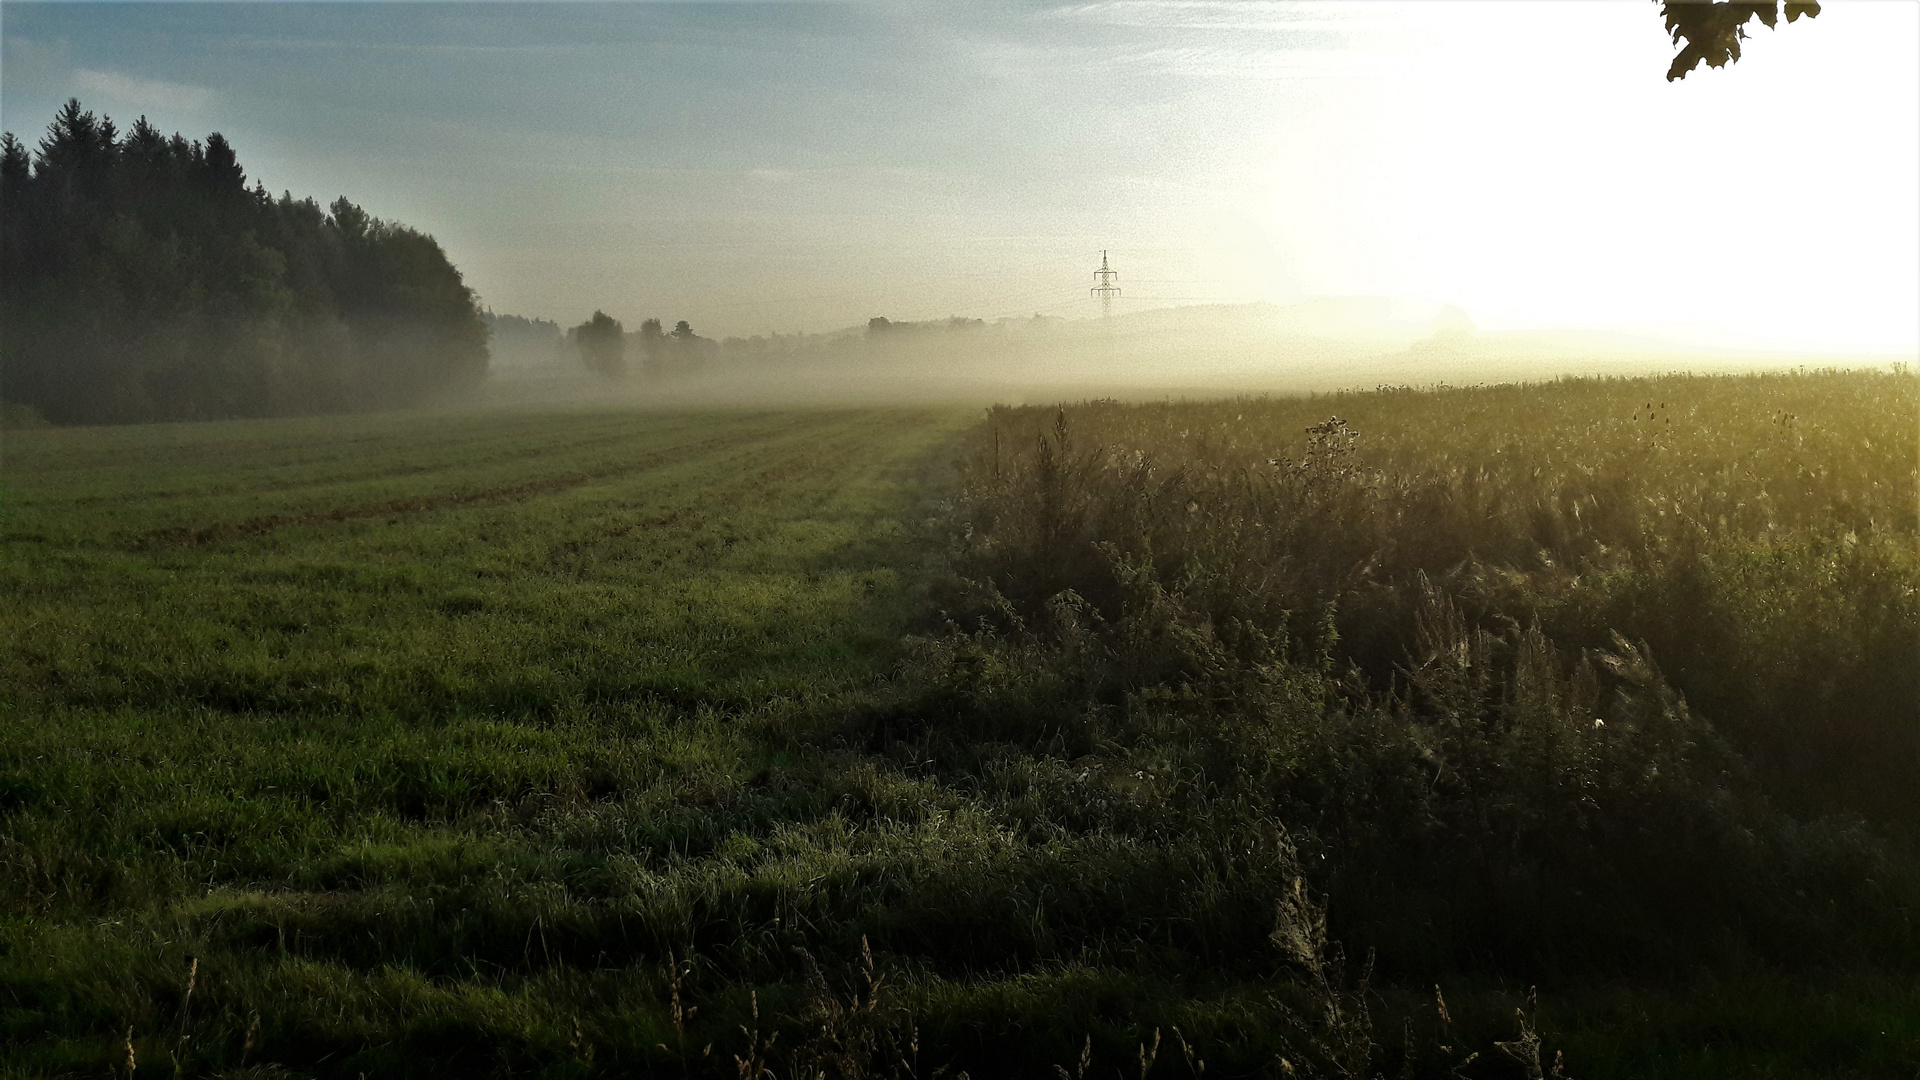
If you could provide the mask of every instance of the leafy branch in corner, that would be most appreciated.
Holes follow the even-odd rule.
[[[1814,18],[1820,14],[1820,4],[1815,2],[1727,0],[1662,0],[1661,9],[1667,31],[1675,45],[1684,44],[1674,59],[1667,74],[1668,81],[1680,80],[1704,62],[1710,67],[1720,68],[1740,59],[1741,42],[1747,38],[1747,24],[1756,19],[1771,29],[1777,27],[1783,6],[1786,19],[1791,23],[1803,16]]]

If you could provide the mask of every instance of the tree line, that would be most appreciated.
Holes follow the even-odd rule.
[[[32,151],[8,132],[0,140],[0,397],[60,422],[127,422],[345,411],[409,405],[480,381],[488,366],[488,329],[473,293],[432,236],[372,216],[343,197],[324,209],[311,198],[273,197],[256,181],[251,187],[230,143],[216,132],[201,141],[163,135],[143,117],[125,131],[69,99]]]
[[[699,373],[708,361],[718,356],[721,350],[720,342],[697,335],[687,320],[679,320],[672,331],[666,331],[658,318],[644,319],[637,333],[626,333],[622,322],[597,309],[588,320],[566,331],[565,346],[575,352],[590,370],[604,377],[615,378],[628,374],[630,357],[637,360],[641,374],[651,379],[692,376]]]
[[[557,323],[548,319],[496,313],[485,309],[482,316],[490,335],[490,355],[495,368],[516,367],[551,363],[558,359],[562,350],[563,332]]]

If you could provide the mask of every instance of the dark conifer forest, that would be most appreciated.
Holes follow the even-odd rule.
[[[163,135],[143,117],[125,131],[70,99],[32,151],[8,132],[0,178],[0,317],[0,396],[58,422],[107,423],[352,411],[414,404],[478,382],[488,370],[487,330],[474,294],[432,236],[372,216],[343,197],[323,209],[313,198],[273,197],[256,181],[251,187],[231,145],[217,132],[201,141]]]

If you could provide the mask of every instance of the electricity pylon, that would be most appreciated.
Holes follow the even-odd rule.
[[[1107,251],[1102,249],[1102,266],[1093,273],[1097,284],[1090,290],[1090,294],[1098,298],[1101,303],[1103,318],[1110,318],[1112,300],[1121,294],[1121,290],[1116,283],[1117,279],[1117,271],[1110,269],[1108,264]]]

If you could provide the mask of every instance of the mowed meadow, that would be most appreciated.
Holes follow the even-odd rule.
[[[9,433],[6,455],[9,616],[21,632],[5,658],[8,688],[49,706],[329,713],[416,718],[461,713],[553,716],[589,704],[696,691],[708,703],[802,690],[847,645],[832,604],[863,612],[899,585],[888,566],[832,562],[839,551],[874,552],[901,535],[890,496],[914,453],[929,457],[956,420],[912,413],[668,415],[634,413],[405,416]]]
[[[0,1020],[7,1075],[34,1076],[922,1076],[1901,1076],[1920,1073],[1920,541],[1915,435],[1920,380],[1904,370],[1598,380],[1276,398],[992,409],[480,411],[130,427],[6,430],[0,465]]]
[[[657,961],[693,924],[616,930],[632,914],[719,887],[711,851],[747,820],[806,822],[825,807],[784,809],[765,781],[779,757],[758,732],[828,706],[876,677],[901,626],[905,524],[922,513],[917,481],[966,420],[964,413],[399,415],[395,416],[6,433],[3,819],[8,1024],[17,1066],[92,1073],[129,1053],[99,1032],[131,1028],[142,1075],[170,1069],[190,954],[201,958],[187,1059],[236,1063],[251,1014],[307,1065],[411,1031],[441,1031],[421,1053],[494,1054],[495,1023],[521,1048],[555,981],[575,985],[583,968]],[[649,899],[633,885],[671,863],[692,870]]]

